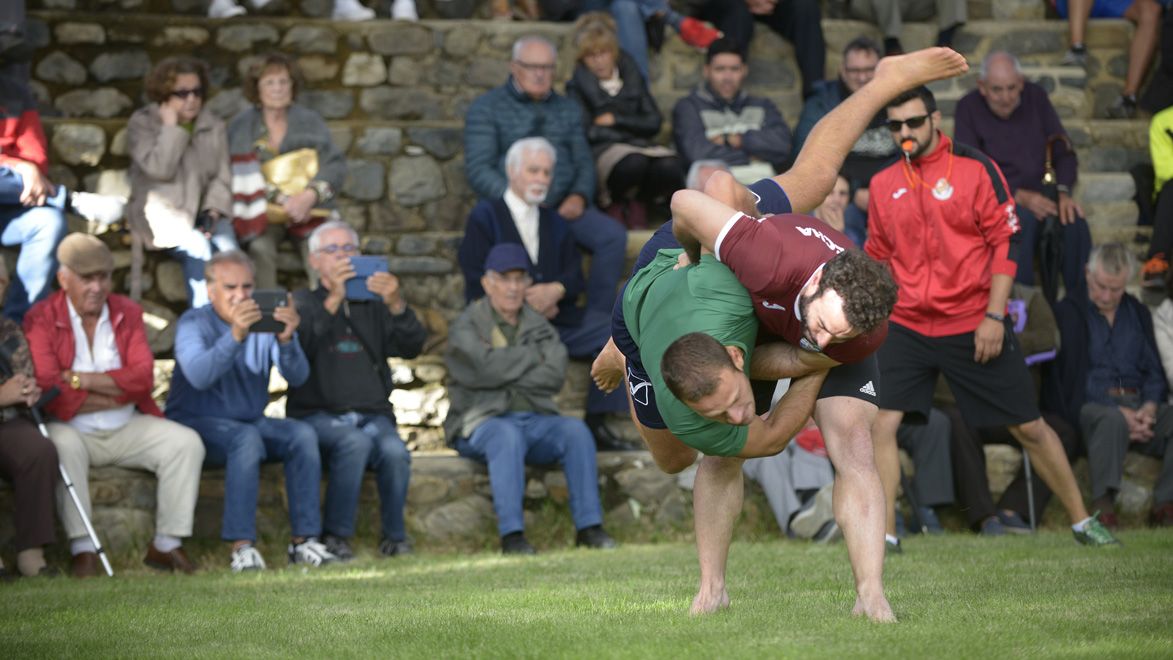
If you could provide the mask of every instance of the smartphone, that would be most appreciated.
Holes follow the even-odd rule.
[[[285,330],[285,324],[273,318],[273,314],[276,308],[286,306],[288,302],[286,289],[262,289],[254,290],[252,297],[259,307],[262,314],[262,318],[249,327],[249,331],[256,333],[279,333]]]
[[[377,272],[388,272],[388,266],[387,259],[382,256],[364,256],[360,255],[349,258],[355,272],[355,276],[346,282],[346,299],[352,301],[361,301],[378,300],[379,296],[368,289],[366,283],[367,278]]]

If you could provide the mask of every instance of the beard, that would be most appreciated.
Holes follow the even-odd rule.
[[[799,314],[802,320],[803,327],[802,334],[803,338],[812,344],[817,344],[810,330],[810,318],[808,312],[810,302],[816,298],[816,294],[811,294],[810,296],[799,296],[798,306]]]
[[[524,201],[529,204],[537,205],[544,202],[548,193],[548,187],[541,185],[533,185],[526,188],[524,195]]]

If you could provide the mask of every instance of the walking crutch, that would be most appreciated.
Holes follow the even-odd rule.
[[[59,463],[59,472],[85,527],[88,536],[95,547],[98,555],[108,576],[113,577],[113,570],[104,549],[78,496],[73,482],[63,464]],[[39,408],[43,405],[57,396],[59,390],[55,387],[43,394],[40,400],[30,407],[30,412],[39,431],[45,439],[51,441],[50,436]],[[6,378],[12,378],[13,374],[10,364],[11,357],[15,350],[10,344],[15,343],[14,337],[0,346],[0,374]]]

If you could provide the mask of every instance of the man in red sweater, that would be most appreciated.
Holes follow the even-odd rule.
[[[989,157],[966,145],[955,144],[937,129],[942,119],[931,91],[921,86],[897,97],[887,107],[888,127],[905,158],[874,175],[870,185],[869,234],[864,250],[879,261],[887,261],[900,288],[887,339],[877,353],[883,381],[873,433],[876,457],[887,500],[888,547],[900,548],[894,533],[895,490],[900,477],[895,433],[906,412],[926,420],[938,374],[943,373],[968,424],[975,427],[1006,426],[1027,451],[1040,476],[1060,498],[1070,517],[1076,541],[1089,545],[1104,545],[1117,542],[1096,518],[1089,517],[1058,437],[1039,415],[1034,385],[1013,332],[1008,330],[1006,307],[1015,272],[1018,225],[1014,202],[1001,171]]]

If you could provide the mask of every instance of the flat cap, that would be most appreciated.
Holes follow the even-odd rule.
[[[80,232],[68,234],[57,248],[57,257],[59,262],[75,273],[83,276],[103,272],[113,272],[114,262],[112,254],[108,248],[101,240],[94,236]]]

